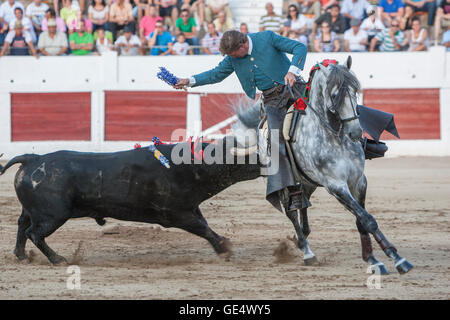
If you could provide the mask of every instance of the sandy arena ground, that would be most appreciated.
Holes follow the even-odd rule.
[[[309,211],[311,229],[310,244],[320,262],[318,266],[304,267],[301,254],[287,238],[294,235],[294,229],[287,217],[273,209],[264,199],[265,181],[261,179],[237,184],[202,204],[201,208],[211,227],[217,232],[232,239],[234,254],[229,262],[217,257],[207,241],[183,231],[140,223],[131,223],[109,219],[105,226],[99,227],[93,219],[71,220],[46,240],[53,249],[81,268],[81,290],[67,290],[67,266],[52,266],[30,241],[26,245],[31,257],[30,261],[18,262],[12,252],[15,244],[20,205],[13,190],[13,178],[18,166],[11,168],[0,180],[0,299],[330,299],[450,299],[450,158],[387,158],[367,162],[366,173],[369,183],[366,207],[374,216],[385,235],[415,267],[410,273],[400,276],[392,263],[374,242],[375,254],[392,273],[381,278],[381,289],[368,289],[366,282],[370,274],[366,273],[367,266],[361,259],[359,235],[352,215],[321,188],[312,197],[313,206]]]

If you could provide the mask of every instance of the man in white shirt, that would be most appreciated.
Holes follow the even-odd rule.
[[[343,0],[342,3],[342,7],[340,13],[346,18],[347,22],[351,22],[349,21],[354,18],[362,20],[364,17],[364,11],[370,6],[371,6],[369,2],[366,0]]]
[[[133,34],[132,33],[131,27],[127,26],[124,29],[124,34],[118,38],[115,42],[115,46],[119,49],[120,55],[125,56],[135,56],[139,54],[139,50],[142,44],[138,36]]]
[[[42,3],[42,0],[35,0],[27,6],[25,13],[26,17],[27,17],[31,20],[36,33],[38,34],[42,32],[42,22],[45,17],[45,14],[49,7],[46,3]]]
[[[53,19],[48,19],[48,31],[42,32],[39,38],[38,44],[38,48],[41,54],[47,56],[59,56],[67,53],[68,47],[68,41],[65,33],[57,31],[56,25],[56,21]]]
[[[368,43],[368,36],[366,32],[360,29],[360,19],[352,19],[350,23],[351,29],[347,30],[344,34],[344,45],[345,51],[350,52],[362,52],[367,51],[366,47]]]
[[[33,25],[30,19],[26,17],[24,17],[22,8],[17,7],[14,10],[15,17],[12,19],[10,25],[14,25],[16,21],[21,21],[22,24],[24,29],[24,32],[28,32],[30,34],[33,44],[35,44],[37,39],[36,34],[34,30]]]
[[[4,2],[4,3],[0,5],[0,17],[2,17],[10,26],[11,24],[11,20],[15,18],[14,9],[17,8],[21,8],[23,12],[24,10],[23,4],[17,1],[13,0],[8,0]],[[11,29],[13,28],[12,26]]]
[[[372,6],[371,6],[366,9],[366,12],[368,16],[362,23],[360,27],[361,30],[365,31],[368,35],[368,42],[370,43],[371,39],[379,32],[385,29],[384,23],[377,17],[376,8]]]

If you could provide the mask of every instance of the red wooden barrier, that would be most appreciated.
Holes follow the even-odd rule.
[[[91,140],[91,94],[88,92],[80,93],[11,93],[11,129],[12,141],[39,141],[72,140]]]
[[[186,114],[187,94],[184,92],[140,92],[118,91],[107,91],[105,94],[105,140],[113,141],[149,141],[153,136],[157,136],[162,140],[170,140],[172,133],[175,129],[186,129]]]
[[[382,110],[394,114],[394,119],[400,136],[402,140],[409,139],[440,139],[440,110],[439,89],[368,89],[364,91],[364,105]],[[384,133],[380,139],[397,139],[388,133]]]

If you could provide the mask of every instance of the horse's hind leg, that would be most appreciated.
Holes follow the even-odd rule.
[[[300,222],[303,233],[305,237],[306,238],[307,238],[311,231],[309,225],[307,213],[307,208],[304,208],[300,210]]]
[[[29,228],[31,224],[30,218],[28,214],[24,208],[22,208],[22,213],[18,220],[18,228],[16,244],[14,251],[14,253],[20,261],[28,258],[25,252],[25,247],[27,239],[25,232],[27,228]]]
[[[304,264],[307,265],[312,265],[316,263],[317,263],[317,259],[315,255],[311,250],[309,247],[309,245],[303,230],[302,226],[299,221],[298,211],[296,210],[292,210],[290,211],[286,211],[286,214],[293,224],[297,235],[298,240],[297,244],[299,248],[303,251],[304,255]]]
[[[414,267],[405,259],[398,255],[397,250],[386,238],[379,229],[375,219],[362,207],[358,203],[352,196],[346,186],[342,185],[337,185],[335,186],[328,186],[328,191],[333,195],[350,211],[354,214],[366,231],[372,234],[386,255],[394,260],[398,272],[402,274],[407,272]]]
[[[378,273],[383,275],[389,273],[387,269],[384,264],[376,259],[373,254],[373,250],[370,235],[364,228],[359,220],[360,219],[356,219],[356,223],[360,236],[362,251],[362,259],[367,262],[371,265],[372,272]],[[357,200],[360,206],[365,209],[365,202],[367,186],[367,181],[364,175],[363,175],[360,180],[353,193],[353,195]]]

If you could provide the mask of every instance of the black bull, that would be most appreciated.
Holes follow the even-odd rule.
[[[65,261],[64,257],[59,256],[46,244],[45,239],[71,218],[92,217],[102,226],[105,222],[104,217],[130,221],[156,223],[164,227],[176,227],[197,235],[208,240],[218,254],[230,252],[227,239],[214,232],[208,225],[199,208],[200,204],[231,185],[240,181],[254,179],[260,175],[260,167],[256,164],[249,164],[248,156],[244,166],[234,158],[236,164],[195,164],[194,162],[176,165],[171,163],[170,170],[164,167],[146,147],[128,151],[112,153],[83,153],[67,151],[61,151],[40,156],[31,154],[16,157],[7,163],[5,167],[0,166],[0,175],[17,162],[22,164],[15,176],[15,188],[18,198],[22,205],[22,213],[18,221],[17,243],[14,252],[19,259],[26,259],[25,246],[27,239],[31,240],[53,264]],[[159,145],[157,149],[170,159],[171,152],[175,145]],[[229,151],[227,144],[223,143],[223,159],[224,163]]]

